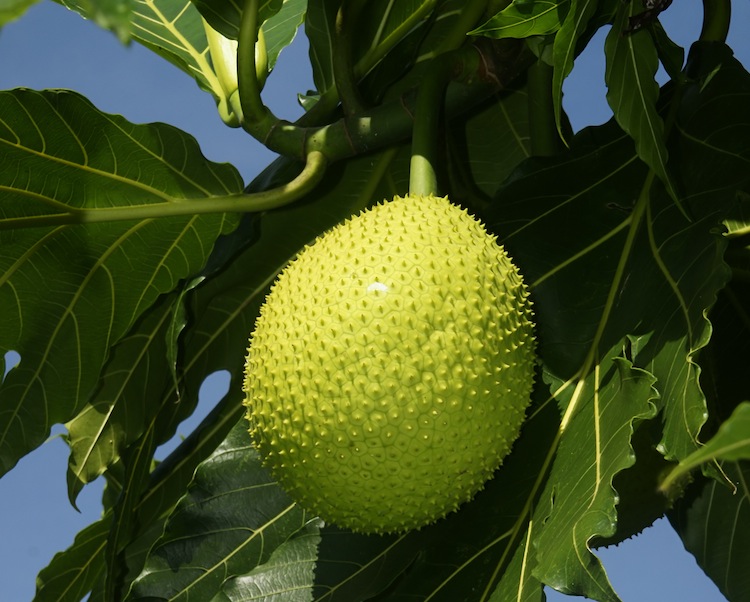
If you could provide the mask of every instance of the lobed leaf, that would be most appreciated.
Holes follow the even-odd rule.
[[[549,383],[563,415],[558,442],[549,448],[550,471],[525,532],[537,554],[524,554],[524,563],[500,582],[501,599],[511,599],[519,576],[530,572],[542,582],[568,593],[580,593],[598,600],[617,600],[598,561],[587,549],[591,541],[614,533],[616,495],[612,485],[615,476],[632,464],[631,434],[639,421],[653,416],[652,400],[664,416],[664,433],[660,449],[670,457],[683,458],[694,450],[706,413],[706,401],[699,385],[695,354],[707,344],[711,329],[706,316],[728,276],[723,261],[725,242],[719,234],[719,225],[734,206],[736,191],[749,185],[744,156],[726,157],[737,145],[746,125],[746,114],[734,110],[721,116],[734,124],[696,132],[696,115],[713,108],[716,96],[746,99],[747,75],[730,60],[721,67],[726,79],[691,95],[690,108],[677,123],[682,139],[674,141],[686,175],[684,201],[694,219],[686,220],[660,185],[651,183],[645,167],[638,163],[634,149],[611,125],[582,132],[573,141],[569,158],[529,163],[499,195],[499,202],[488,217],[530,281],[538,315],[540,354],[545,365],[545,382]],[[551,266],[548,257],[560,258]],[[612,377],[615,365],[620,376]]]
[[[728,600],[742,601],[750,598],[750,576],[746,568],[750,559],[750,551],[746,543],[750,534],[750,468],[746,461],[737,462],[727,461],[720,466],[728,479],[735,484],[736,490],[715,480],[701,482],[689,492],[687,498],[678,502],[674,510],[668,513],[669,520],[682,539],[687,550],[694,555],[698,564],[712,580]]]
[[[267,18],[261,26],[265,40],[268,65],[268,70],[272,71],[282,50],[292,43],[299,27],[304,21],[307,8],[307,0],[284,0],[279,11]]]
[[[305,20],[305,32],[309,41],[309,55],[313,79],[317,92],[322,93],[334,87],[333,64],[333,43],[336,12],[338,8],[338,3],[321,0],[309,0]]]
[[[161,409],[161,404],[155,404],[148,392],[164,390],[170,382],[169,364],[164,360],[167,354],[166,337],[173,311],[174,297],[170,295],[162,298],[145,314],[137,329],[129,333],[112,349],[112,356],[105,366],[97,392],[76,417],[66,424],[68,431],[67,440],[71,450],[67,480],[69,497],[73,503],[84,485],[96,479],[118,460],[126,448],[142,435],[148,424]],[[174,398],[168,398],[168,403],[175,403]]]
[[[233,224],[224,214],[154,220],[144,219],[79,226],[75,223],[0,232],[2,243],[0,293],[1,312],[10,318],[0,325],[1,351],[16,350],[22,359],[0,386],[0,464],[2,472],[11,468],[20,457],[41,443],[54,422],[66,422],[83,409],[97,387],[99,375],[112,345],[118,342],[156,299],[203,266],[218,235]],[[234,167],[206,162],[193,138],[164,124],[134,125],[120,117],[101,113],[76,93],[16,91],[0,93],[0,143],[4,148],[4,160],[0,169],[0,186],[4,192],[0,205],[3,222],[10,225],[34,215],[74,215],[82,209],[90,212],[174,202],[240,191],[241,181]]]
[[[229,579],[222,588],[223,595],[231,602],[241,602],[254,599],[275,599],[287,602],[305,602],[309,600],[309,585],[312,581],[317,557],[317,548],[320,538],[317,521],[312,521],[275,549],[267,562],[257,567],[245,575]]]

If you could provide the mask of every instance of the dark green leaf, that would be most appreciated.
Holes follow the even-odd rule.
[[[685,58],[685,52],[683,48],[671,40],[659,21],[655,21],[649,28],[649,32],[653,38],[659,59],[670,77],[675,81],[680,81],[682,77],[682,70]]]
[[[333,67],[333,43],[335,20],[339,2],[320,0],[308,0],[305,24],[305,31],[309,41],[309,54],[314,84],[318,92],[322,93],[334,86]]]
[[[23,359],[0,386],[3,402],[0,414],[0,464],[5,472],[23,455],[41,443],[53,422],[66,422],[83,409],[93,393],[110,348],[127,333],[141,314],[162,294],[202,267],[218,234],[233,223],[221,214],[216,215],[94,223],[83,227],[74,223],[2,232],[0,309],[9,319],[0,323],[0,350],[16,350]],[[89,215],[157,203],[189,202],[191,198],[238,193],[242,184],[233,167],[208,163],[193,139],[178,130],[162,124],[136,126],[117,116],[101,113],[82,97],[70,92],[35,92],[19,90],[0,94],[0,144],[4,148],[0,176],[4,192],[0,209],[5,225],[34,215]]]
[[[636,3],[627,3],[620,6],[617,19],[610,30],[605,43],[605,53],[607,57],[605,79],[608,88],[607,99],[618,123],[634,140],[638,155],[658,176],[676,200],[677,194],[673,187],[667,169],[668,154],[664,137],[664,124],[656,109],[660,90],[655,78],[659,62],[653,38],[644,30],[628,35],[622,35],[633,10],[640,10]]]
[[[37,589],[34,602],[80,602],[103,574],[105,566],[103,555],[111,522],[106,518],[102,518],[81,531],[70,548],[55,555],[48,566],[39,573],[37,580]]]
[[[193,3],[209,24],[217,31],[229,39],[238,39],[239,27],[244,4],[241,0],[195,0]],[[261,24],[280,10],[283,0],[261,0],[258,4],[258,23]]]
[[[241,420],[224,442],[199,468],[189,492],[170,517],[164,534],[151,551],[143,571],[135,583],[128,599],[211,600],[221,588],[227,578],[245,574],[268,561],[272,552],[305,526],[309,518],[279,489],[260,465],[260,461],[252,446],[246,425]]]
[[[241,602],[257,599],[277,600],[287,602],[307,602],[310,598],[309,593],[310,585],[313,581],[317,557],[317,549],[320,538],[318,521],[311,521],[289,539],[278,546],[268,560],[245,575],[228,580],[222,588],[222,592],[230,602]]]
[[[522,161],[530,156],[530,145],[527,89],[523,88],[508,91],[501,96],[491,98],[480,110],[456,119],[450,133],[451,139],[448,148],[450,158],[451,176],[449,189],[456,202],[477,208],[494,196],[504,181]]]
[[[651,400],[662,410],[665,422],[661,448],[670,457],[683,458],[696,449],[698,435],[705,419],[706,403],[698,382],[695,354],[707,344],[710,327],[705,316],[728,277],[721,258],[726,243],[719,234],[719,224],[732,206],[737,189],[749,184],[744,157],[726,158],[747,126],[744,112],[710,113],[724,122],[698,132],[693,128],[707,118],[715,96],[746,102],[746,76],[727,63],[700,95],[691,95],[679,127],[682,137],[674,142],[685,174],[685,202],[694,218],[687,222],[658,183],[653,185],[633,149],[612,124],[583,132],[574,142],[571,156],[559,160],[527,162],[499,195],[486,217],[530,281],[537,310],[541,357],[545,367],[545,381],[550,384],[563,414],[559,443],[550,443],[551,471],[529,525],[535,554],[499,590],[513,596],[512,580],[529,571],[542,582],[571,593],[581,593],[599,600],[616,600],[598,561],[587,550],[590,539],[613,534],[616,520],[613,478],[633,462],[630,437],[638,422],[653,415]],[[716,80],[723,71],[726,79]]]
[[[552,88],[553,102],[555,109],[555,117],[561,137],[563,137],[562,116],[562,96],[563,82],[572,70],[577,50],[578,39],[584,36],[589,21],[595,13],[597,8],[597,0],[571,0],[570,7],[566,16],[554,38],[553,53],[553,64],[554,68]]]
[[[750,465],[746,462],[724,462],[721,468],[736,489],[714,480],[702,481],[696,486],[697,494],[693,497],[689,492],[687,498],[679,502],[674,510],[668,514],[670,521],[680,536],[687,550],[694,555],[698,564],[713,581],[729,601],[736,602],[745,602],[750,599],[750,573],[747,569],[750,559],[750,548],[746,545],[750,534]]]

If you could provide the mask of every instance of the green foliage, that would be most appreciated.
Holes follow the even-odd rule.
[[[544,586],[606,602],[619,600],[594,552],[595,545],[620,542],[665,513],[700,565],[731,601],[750,600],[748,487],[750,319],[750,151],[750,75],[725,44],[728,2],[706,3],[704,34],[685,55],[640,3],[599,0],[489,2],[454,0],[379,2],[152,0],[124,3],[65,0],[67,7],[152,50],[184,71],[227,112],[227,99],[209,54],[205,23],[238,42],[239,54],[255,51],[241,31],[242,16],[257,10],[270,69],[303,22],[315,87],[303,102],[309,110],[296,125],[282,122],[247,96],[257,74],[244,74],[238,93],[252,111],[234,115],[245,130],[290,151],[245,186],[233,166],[210,163],[190,136],[164,124],[138,125],[100,111],[74,91],[0,91],[0,357],[14,350],[22,357],[0,384],[0,466],[4,473],[45,440],[54,424],[66,424],[70,456],[67,483],[72,504],[85,486],[101,475],[106,481],[102,516],[51,561],[38,577],[36,600],[181,600],[470,601],[544,600]],[[427,163],[441,191],[479,216],[504,245],[530,286],[538,329],[539,367],[531,409],[511,455],[475,499],[432,526],[399,535],[365,536],[327,525],[290,500],[261,464],[243,418],[241,384],[247,341],[264,296],[284,265],[313,238],[372,203],[409,192],[412,133],[431,120],[439,125]],[[569,135],[562,100],[562,84],[588,41],[602,26],[612,26],[605,46],[611,122]],[[204,378],[221,369],[232,375],[230,390],[196,429],[161,463],[153,452],[195,408]],[[0,25],[24,12],[26,2],[0,6]],[[536,158],[531,152],[564,133],[562,149]],[[538,56],[550,66],[534,73],[544,85],[527,86],[527,72]],[[660,63],[671,78],[661,88],[653,78]],[[429,84],[438,78],[455,79],[446,88]]]

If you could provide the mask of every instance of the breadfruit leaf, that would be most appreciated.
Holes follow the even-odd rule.
[[[750,534],[750,466],[747,461],[726,461],[721,464],[721,470],[733,487],[719,481],[701,479],[687,491],[686,497],[678,501],[674,509],[668,513],[669,520],[682,539],[687,550],[694,555],[698,564],[713,581],[728,600],[750,600],[750,576],[746,568],[750,560],[750,552],[746,543]]]
[[[525,167],[530,170],[501,191],[488,219],[528,277],[537,311],[541,358],[545,366],[545,380],[554,392],[562,417],[559,439],[550,448],[551,469],[529,524],[536,553],[527,566],[539,580],[565,592],[578,593],[600,600],[617,600],[599,563],[587,549],[592,540],[614,533],[617,499],[612,479],[633,462],[630,438],[637,422],[654,415],[653,402],[665,423],[659,450],[669,458],[682,459],[696,449],[706,414],[706,401],[698,381],[697,352],[706,346],[712,328],[706,317],[729,274],[722,258],[727,243],[721,236],[721,222],[733,210],[736,193],[748,186],[747,157],[735,151],[747,126],[745,113],[739,109],[723,115],[732,125],[714,123],[710,132],[693,129],[719,97],[737,97],[738,102],[747,102],[747,74],[731,59],[718,70],[727,78],[691,91],[678,125],[673,148],[678,148],[685,193],[684,200],[692,218],[688,222],[661,185],[641,166],[631,142],[617,133],[613,123],[584,132],[574,139],[569,157]],[[599,153],[595,158],[587,148],[586,138],[592,136]],[[552,255],[560,259],[552,266],[545,259]]]
[[[19,458],[42,442],[52,423],[68,421],[85,407],[95,390],[110,347],[122,338],[156,299],[203,266],[217,237],[234,222],[220,213],[216,215],[79,224],[70,223],[0,232],[3,251],[0,311],[10,318],[0,324],[0,348],[18,351],[22,359],[0,385],[0,468],[6,472]],[[0,206],[2,221],[9,224],[37,215],[76,215],[76,211],[105,211],[155,203],[187,202],[191,199],[238,193],[243,185],[234,167],[207,162],[192,137],[163,124],[133,125],[120,117],[101,113],[82,97],[72,92],[37,92],[18,90],[0,93],[0,145],[4,146],[0,180],[4,192]]]

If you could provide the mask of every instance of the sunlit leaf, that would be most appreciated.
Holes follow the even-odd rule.
[[[269,71],[273,70],[281,51],[293,41],[299,27],[303,23],[307,7],[307,0],[284,0],[283,4],[278,12],[269,17],[263,22],[262,26],[266,47],[268,66]]]
[[[75,500],[82,487],[99,476],[120,458],[121,453],[142,434],[148,423],[161,408],[149,398],[149,391],[159,391],[164,389],[170,381],[170,372],[166,357],[166,336],[173,310],[174,297],[169,296],[160,300],[147,314],[137,329],[126,336],[113,349],[111,358],[105,367],[100,386],[92,399],[74,419],[67,424],[68,434],[67,439],[71,449],[68,477],[68,492],[71,502]],[[168,403],[174,403],[175,399],[169,399]]]
[[[2,232],[0,307],[7,318],[0,326],[0,349],[18,351],[23,359],[0,386],[0,456],[3,472],[12,467],[19,458],[42,442],[54,422],[66,422],[84,408],[95,388],[110,346],[122,338],[159,295],[174,288],[179,280],[201,269],[217,236],[232,223],[222,214],[154,220],[140,219],[82,226],[73,219],[58,225]],[[193,138],[171,127],[158,124],[136,126],[119,117],[99,112],[81,96],[68,92],[35,92],[18,90],[0,94],[0,144],[4,148],[0,175],[2,220],[8,225],[35,215],[74,216],[81,211],[109,211],[155,203],[188,202],[192,198],[239,192],[242,183],[234,167],[206,162]]]
[[[130,33],[133,39],[167,60],[194,78],[199,86],[210,93],[217,99],[223,98],[222,88],[210,62],[208,45],[201,15],[197,8],[188,0],[134,0],[132,8]],[[87,19],[94,19],[93,8],[87,0],[57,0],[66,7],[77,12]]]
[[[136,0],[81,0],[81,5],[90,18],[101,27],[112,31],[117,35],[121,42],[125,43],[130,41],[131,33],[131,21]]]
[[[672,483],[686,473],[703,464],[716,461],[733,460],[750,460],[750,402],[745,402],[738,406],[733,413],[720,427],[717,433],[700,448],[681,461],[678,466],[673,469],[661,485],[666,491]]]
[[[554,33],[559,29],[566,16],[570,0],[545,0],[521,1],[517,0],[492,17],[480,27],[469,33],[476,35],[481,35],[497,39],[508,38],[524,38],[534,36],[542,36]]]

